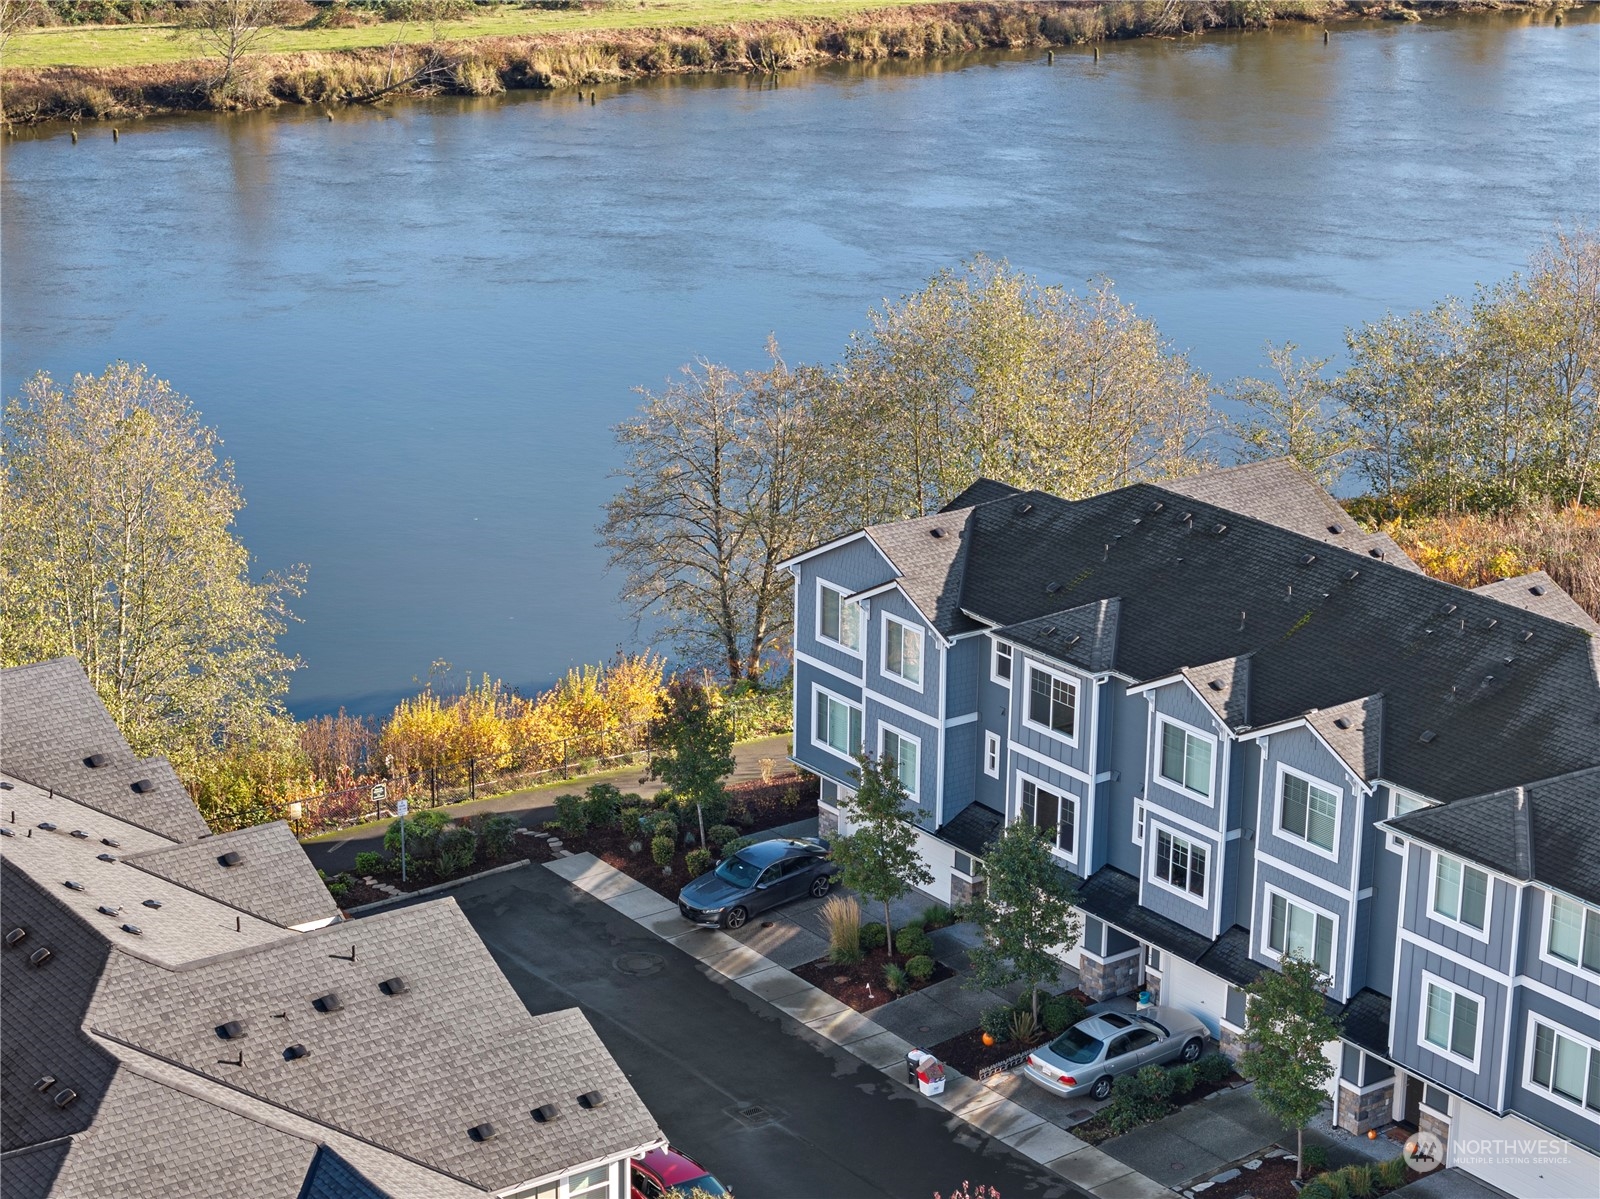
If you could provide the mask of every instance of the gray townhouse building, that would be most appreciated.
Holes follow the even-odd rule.
[[[0,1187],[7,1199],[447,1199],[489,1195],[510,1199],[628,1199],[630,1158],[665,1143],[662,1132],[580,1010],[529,1012],[452,898],[345,921],[287,824],[277,822],[213,836],[167,761],[135,756],[74,659],[0,671]]]
[[[1041,827],[1078,886],[1084,933],[1063,955],[1096,999],[1144,989],[1200,1018],[1231,1055],[1245,1038],[1245,987],[1291,951],[1314,959],[1330,977],[1329,1002],[1343,1019],[1330,1095],[1339,1125],[1357,1133],[1400,1120],[1441,1137],[1450,1160],[1521,1196],[1600,1194],[1600,689],[1600,627],[1543,573],[1467,590],[1425,576],[1386,535],[1366,533],[1309,475],[1280,460],[1070,501],[981,479],[939,513],[845,535],[794,558],[795,763],[820,777],[824,830],[846,825],[856,751],[892,758],[914,803],[921,850],[940,894],[960,901],[980,885],[984,847],[1005,823],[1022,819]]]

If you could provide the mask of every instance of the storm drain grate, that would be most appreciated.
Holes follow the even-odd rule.
[[[779,1118],[781,1113],[763,1106],[754,1104],[741,1106],[736,1105],[723,1109],[724,1113],[748,1127],[759,1127],[773,1122]]]

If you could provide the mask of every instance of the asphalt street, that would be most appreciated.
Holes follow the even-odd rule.
[[[995,1186],[1005,1199],[1087,1195],[1007,1147],[973,1130],[937,1106],[788,1018],[539,865],[469,883],[452,893],[532,1012],[580,1006],[671,1140],[713,1172],[742,1199],[930,1199],[967,1181]]]

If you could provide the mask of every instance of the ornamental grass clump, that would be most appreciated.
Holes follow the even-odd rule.
[[[829,960],[837,965],[854,964],[862,959],[861,930],[861,911],[859,903],[853,896],[833,895],[821,906],[820,915],[829,937]]]

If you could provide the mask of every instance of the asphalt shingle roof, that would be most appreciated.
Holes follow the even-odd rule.
[[[1345,1006],[1341,1032],[1344,1039],[1380,1055],[1387,1055],[1391,1003],[1390,998],[1369,988],[1365,988],[1353,995]]]
[[[972,855],[980,858],[986,855],[990,845],[1000,833],[1004,823],[1004,817],[1002,813],[981,803],[973,802],[935,832],[938,838]]]
[[[1475,593],[1491,597],[1531,612],[1535,612],[1574,625],[1600,638],[1600,624],[1586,611],[1544,571],[1537,571],[1512,578],[1488,583],[1474,589]]]
[[[994,630],[995,634],[1052,658],[1096,672],[1110,669],[1115,662],[1119,630],[1120,600],[1114,597],[1061,610]]]
[[[1078,885],[1078,908],[1114,925],[1126,933],[1192,963],[1198,962],[1214,944],[1212,940],[1140,905],[1138,879],[1114,867],[1104,866]]]
[[[129,854],[123,859],[128,865],[257,916],[278,926],[293,927],[336,918],[339,909],[287,823],[279,821],[212,836],[199,841]],[[222,863],[222,856],[237,852],[240,861],[230,867]]]
[[[901,588],[933,626],[946,636],[978,627],[961,609],[961,594],[967,539],[962,535],[971,510],[940,513],[867,529],[868,536],[899,573]]]
[[[64,658],[0,671],[0,770],[64,794],[112,816],[177,841],[193,840],[210,832],[199,812],[165,759],[139,759],[128,746],[76,659]],[[108,764],[96,768],[86,765],[86,757],[104,753]],[[133,784],[147,780],[151,788],[135,792]]]

